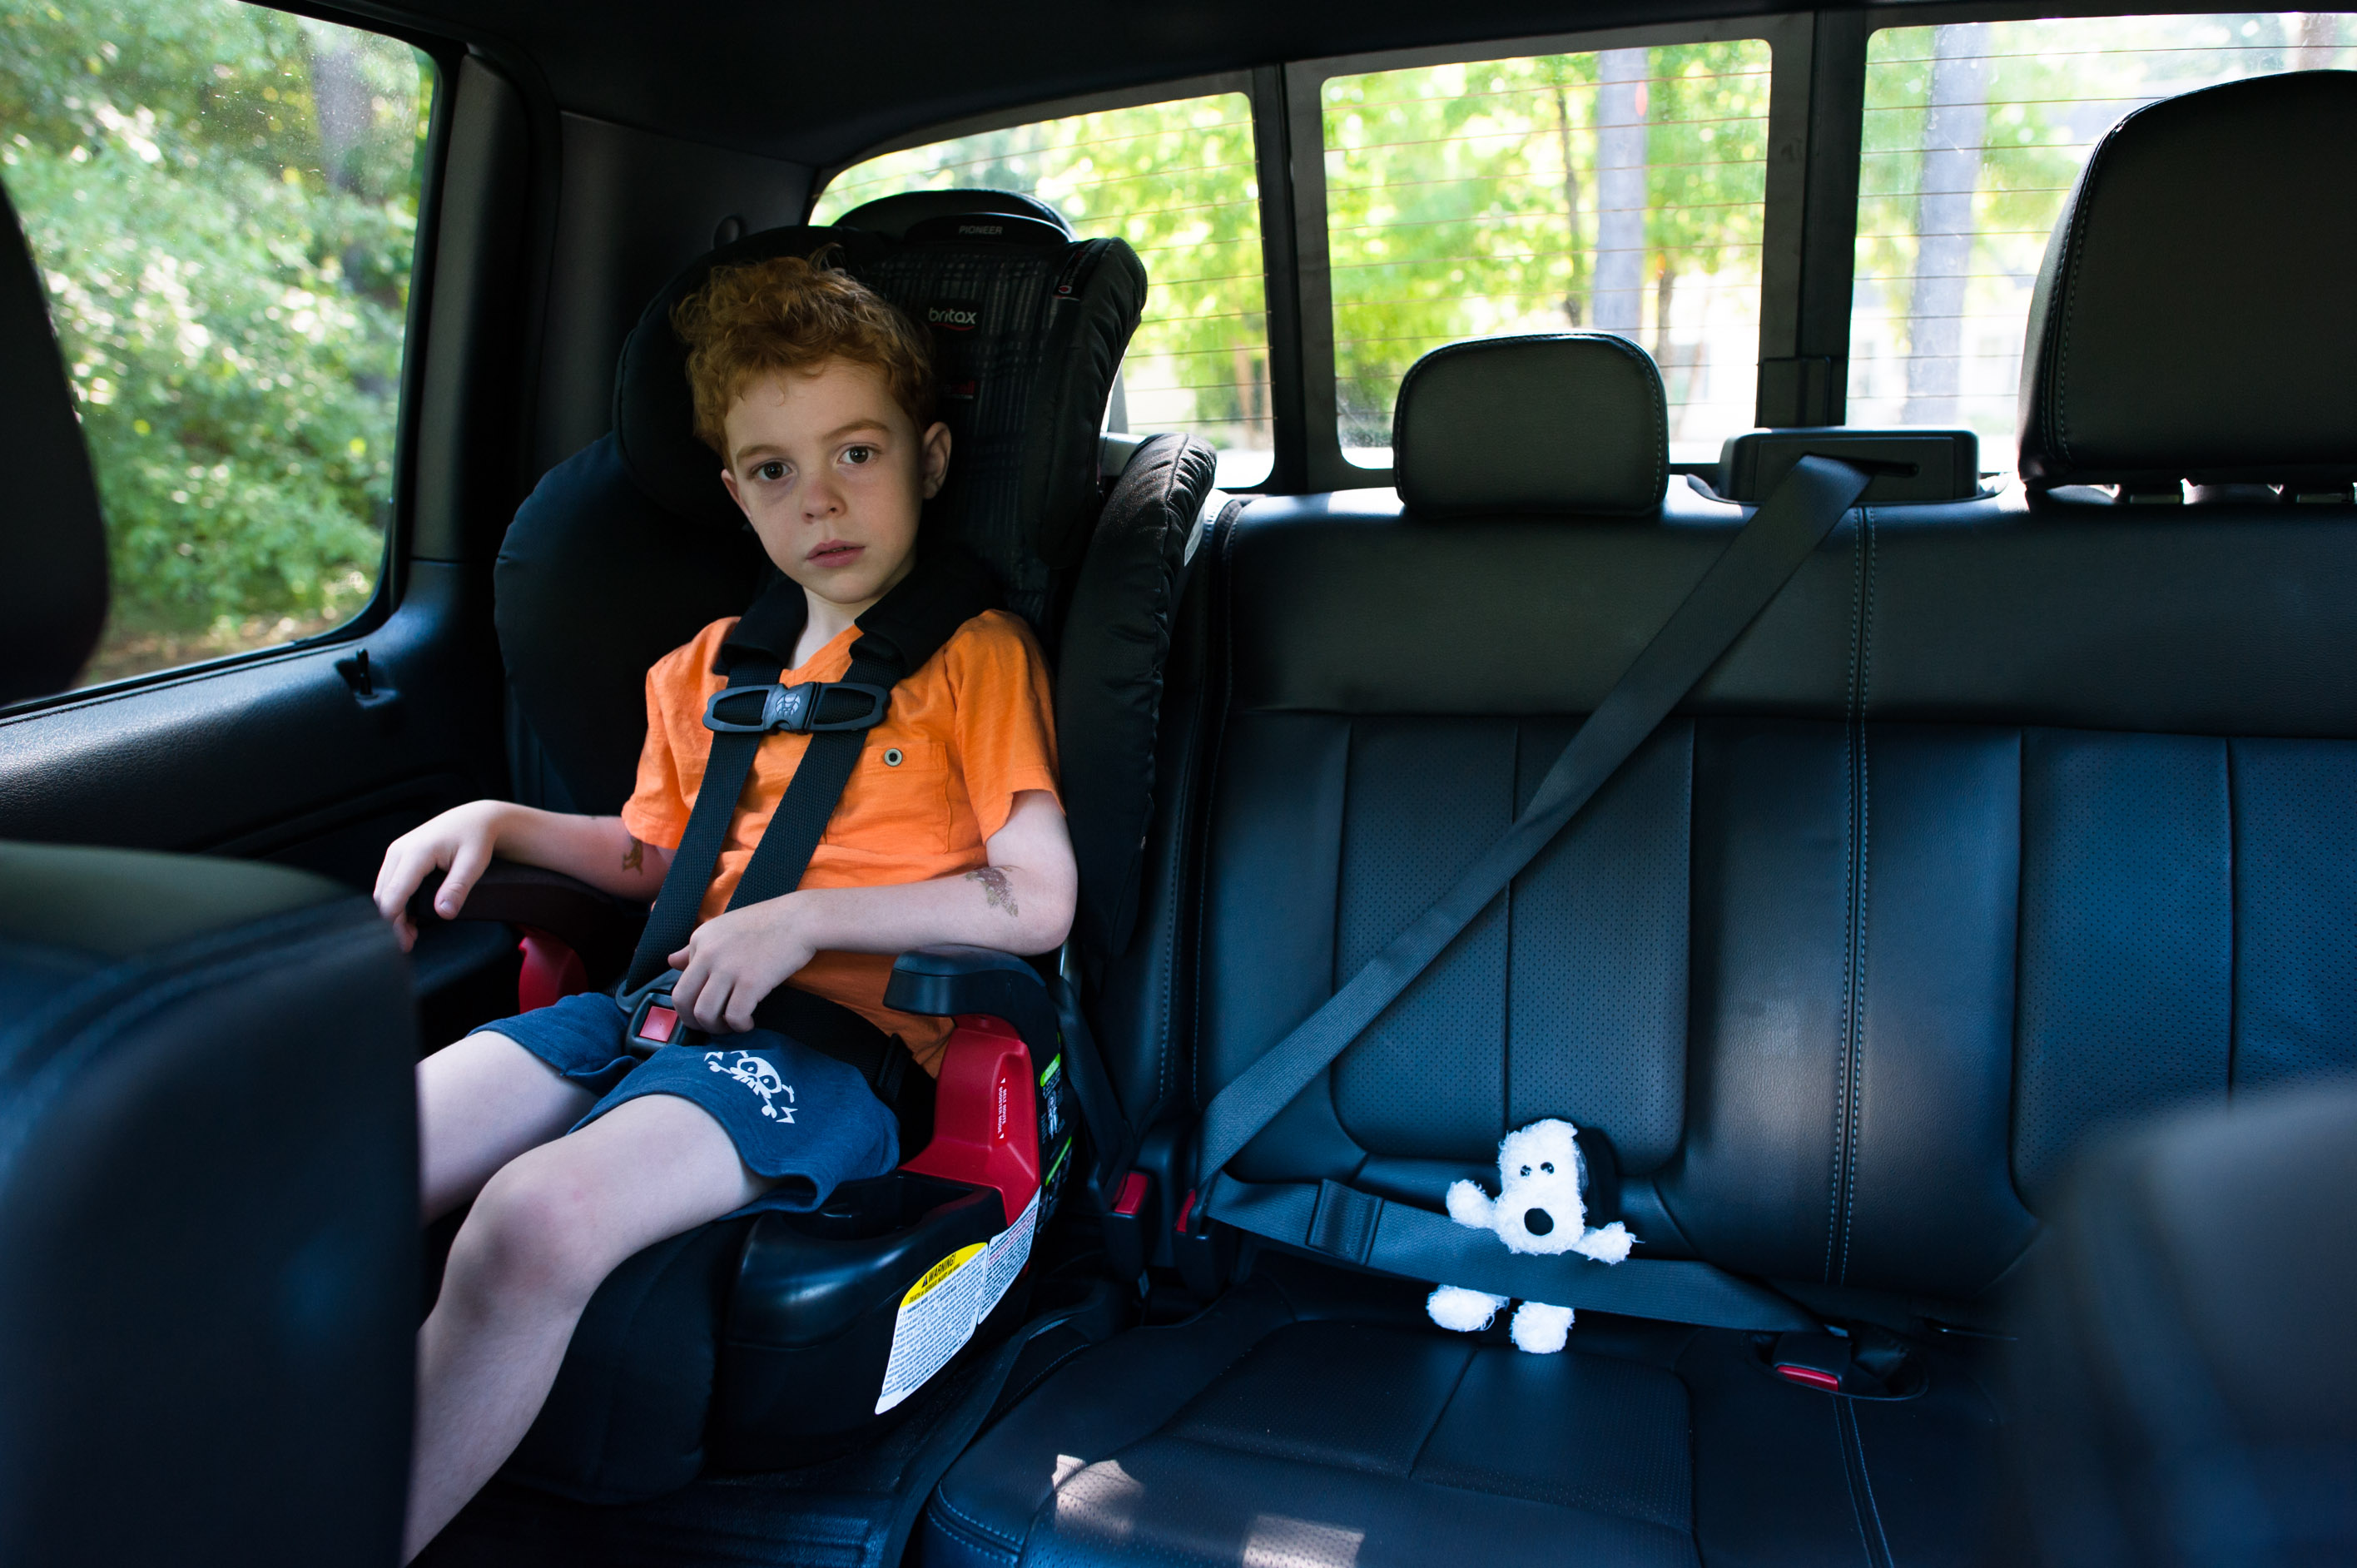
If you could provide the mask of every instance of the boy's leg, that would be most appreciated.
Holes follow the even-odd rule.
[[[709,1114],[686,1100],[658,1092],[626,1101],[587,1127],[518,1156],[489,1180],[454,1245],[438,1302],[420,1333],[417,1432],[404,1558],[414,1557],[488,1479],[521,1441],[552,1386],[577,1318],[596,1288],[612,1269],[642,1248],[740,1208],[770,1185],[746,1169],[726,1133]]]
[[[524,1152],[558,1137],[590,1110],[597,1096],[568,1080],[521,1046],[497,1033],[473,1034],[422,1059],[417,1068],[422,1215],[428,1223],[476,1196],[496,1171]]]

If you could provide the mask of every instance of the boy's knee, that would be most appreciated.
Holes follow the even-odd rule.
[[[586,1300],[608,1271],[599,1255],[595,1198],[561,1167],[527,1155],[501,1168],[484,1187],[453,1246],[447,1286],[506,1303],[522,1299]]]

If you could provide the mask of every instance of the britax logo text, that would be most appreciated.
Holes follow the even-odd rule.
[[[928,308],[927,320],[930,325],[955,331],[971,331],[977,326],[979,312],[977,308],[956,306],[934,306]]]

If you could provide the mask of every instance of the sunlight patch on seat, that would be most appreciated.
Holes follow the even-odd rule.
[[[1106,1542],[1125,1541],[1134,1531],[1138,1506],[1146,1493],[1143,1483],[1126,1474],[1117,1462],[1109,1461],[1081,1467],[1056,1494],[1055,1517],[1058,1531]]]
[[[1365,1532],[1281,1516],[1263,1514],[1255,1517],[1241,1554],[1241,1568],[1353,1568]]]

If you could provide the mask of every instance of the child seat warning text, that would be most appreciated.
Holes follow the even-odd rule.
[[[875,1411],[879,1414],[895,1407],[938,1372],[969,1341],[977,1326],[999,1303],[1028,1261],[1039,1210],[1037,1192],[1017,1221],[986,1243],[973,1243],[942,1259],[908,1290],[899,1309],[889,1359]]]

